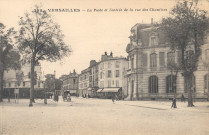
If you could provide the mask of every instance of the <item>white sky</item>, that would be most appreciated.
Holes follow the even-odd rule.
[[[159,21],[162,17],[166,17],[168,15],[169,11],[174,5],[176,0],[108,0],[49,0],[0,0],[0,21],[8,27],[13,27],[17,28],[19,18],[17,16],[24,16],[24,11],[32,9],[33,5],[37,3],[43,3],[43,9],[72,8],[76,8],[81,10],[94,9],[103,9],[118,8],[125,9],[123,8],[131,9],[156,8],[167,9],[167,11],[143,11],[135,12],[137,11],[117,12],[87,12],[83,11],[75,13],[76,12],[55,12],[51,13],[56,21],[60,25],[64,35],[66,43],[70,45],[73,51],[72,55],[66,58],[61,61],[55,63],[45,62],[41,62],[44,74],[53,73],[55,69],[57,78],[63,74],[67,74],[74,69],[79,73],[84,69],[88,67],[90,60],[94,60],[99,61],[102,54],[107,50],[108,54],[112,51],[114,56],[122,56],[127,57],[126,46],[129,42],[130,29],[137,23],[150,23],[151,17],[155,21]],[[209,8],[209,3],[202,0],[198,4],[205,9]]]

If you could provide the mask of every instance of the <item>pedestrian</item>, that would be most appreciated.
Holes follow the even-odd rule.
[[[112,101],[114,105],[115,101],[115,97],[116,98],[114,93],[113,95],[112,93]]]
[[[181,100],[183,102],[185,102],[185,98],[183,94],[182,93]]]
[[[177,108],[176,103],[176,98],[174,97],[172,101],[172,105],[171,108]]]
[[[69,92],[67,96],[67,101],[70,102],[71,102],[71,96]]]
[[[58,102],[59,98],[57,93],[55,93],[54,98],[55,101]]]

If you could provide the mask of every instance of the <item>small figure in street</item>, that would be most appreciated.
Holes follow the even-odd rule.
[[[58,94],[56,94],[54,95],[54,99],[57,103],[59,101],[59,97]]]
[[[71,96],[69,92],[67,96],[67,101],[70,102],[71,102]]]
[[[174,97],[172,101],[172,105],[171,108],[177,108],[176,103],[176,98]]]
[[[115,94],[112,94],[112,101],[114,105],[116,99]]]
[[[185,102],[185,98],[183,94],[182,93],[181,100],[183,102]]]

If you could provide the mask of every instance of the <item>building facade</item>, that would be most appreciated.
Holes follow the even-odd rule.
[[[30,94],[30,83],[31,85],[30,79],[31,81],[30,72],[30,64],[25,64],[27,65],[22,66],[21,70],[11,70],[5,71],[4,76],[4,96],[6,97],[8,96],[8,92],[10,92],[11,97],[14,97],[14,89],[19,88],[19,94],[20,98],[28,98]],[[35,65],[35,71],[37,75],[36,84],[34,87],[35,91],[35,95],[36,93],[36,91],[44,88],[44,83],[41,69],[41,65],[37,65],[36,67]],[[21,80],[19,87],[18,85],[16,77],[16,75],[18,72],[22,72],[23,74],[23,75],[22,82]]]
[[[65,91],[70,91],[71,96],[72,95],[76,95],[77,96],[79,92],[78,89],[78,77],[79,79],[78,75],[74,69],[73,73],[69,73],[71,74],[65,76],[62,80],[63,81],[62,90]]]
[[[163,32],[158,29],[151,24],[137,24],[131,28],[130,42],[127,46],[126,50],[128,54],[128,62],[129,60],[128,69],[126,72],[128,95],[127,99],[132,100],[154,99],[173,98],[175,93],[178,99],[183,93],[187,98],[187,91],[184,90],[185,85],[184,78],[181,71],[177,72],[168,68],[174,63],[180,63],[181,59],[181,51],[175,51],[171,50]],[[193,94],[194,98],[206,98],[205,91],[206,87],[206,83],[207,77],[206,78],[207,70],[203,66],[200,59],[198,69],[194,74],[193,78]],[[208,43],[202,47],[204,52]]]
[[[89,71],[89,87],[92,88],[98,88],[98,64],[95,60],[91,60],[90,62]]]
[[[87,97],[88,99],[88,95],[89,81],[89,68],[82,70],[80,75],[79,76],[79,83],[78,88],[79,90],[78,89],[79,93],[79,97]]]
[[[126,71],[128,66],[128,62],[126,58],[122,57],[113,57],[112,51],[109,56],[105,51],[105,54],[101,56],[101,60],[98,65],[98,69],[99,73],[98,74],[98,78],[99,82],[98,85],[100,89],[111,88],[121,88],[123,96],[126,96],[127,94],[127,88],[125,79],[127,79],[124,77],[125,71]]]

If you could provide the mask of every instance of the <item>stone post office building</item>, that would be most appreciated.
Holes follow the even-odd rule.
[[[138,99],[138,100],[151,99],[166,99],[173,98],[175,92],[179,99],[183,93],[186,98],[188,94],[183,87],[185,87],[184,78],[181,71],[178,72],[177,75],[173,71],[168,69],[168,62],[178,63],[181,59],[181,52],[177,50],[178,51],[172,51],[169,46],[169,44],[165,39],[165,35],[159,29],[155,27],[151,24],[137,24],[131,28],[130,42],[127,46],[126,50],[128,54],[128,61],[129,59],[128,69],[126,73],[127,83],[127,89],[128,95],[127,99],[133,100]],[[202,61],[206,59],[206,56],[209,52],[209,42],[206,42],[202,47],[202,56],[201,56],[198,64],[198,68],[196,72],[194,72],[193,81],[193,96],[196,100],[196,98],[207,99],[208,87],[208,71],[203,65]]]

